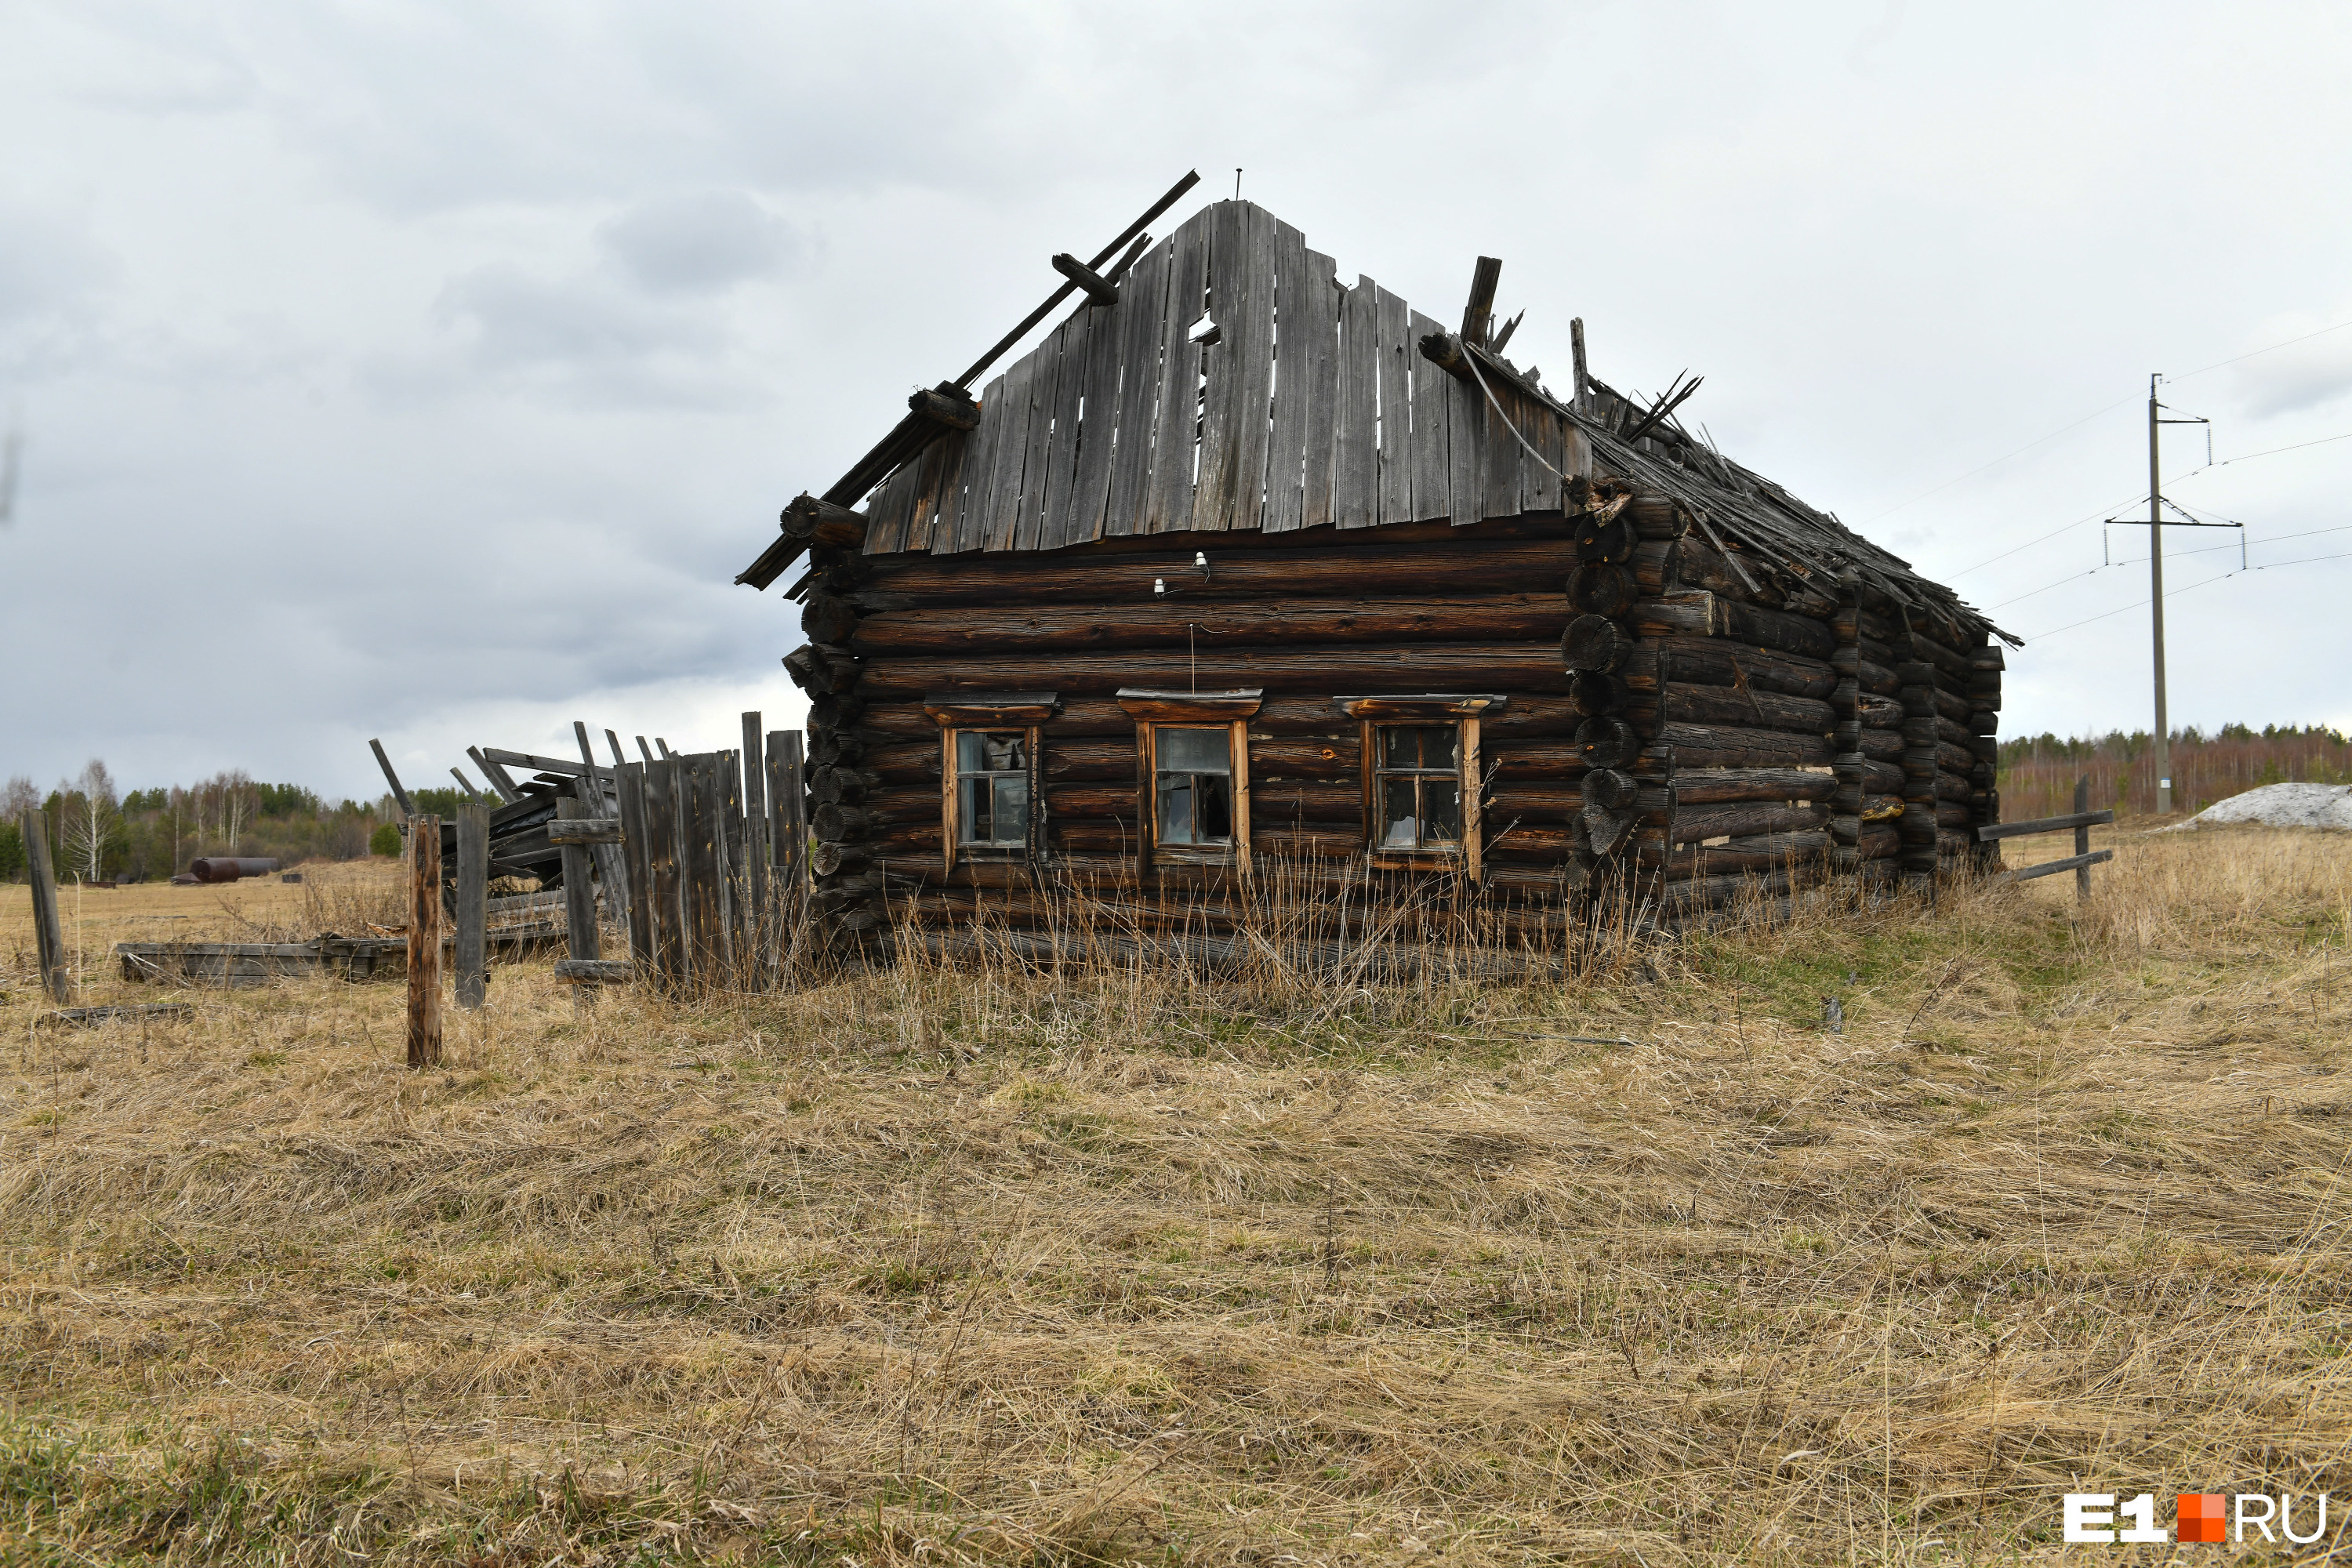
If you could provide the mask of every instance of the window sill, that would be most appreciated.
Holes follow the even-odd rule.
[[[1465,858],[1460,850],[1368,850],[1367,862],[1374,869],[1432,871],[1460,870],[1465,864]]]
[[[1236,863],[1236,849],[1231,846],[1157,845],[1151,849],[1151,857],[1155,864],[1227,866]]]

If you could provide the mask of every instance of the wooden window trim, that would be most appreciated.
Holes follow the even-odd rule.
[[[997,722],[941,723],[942,820],[942,869],[951,873],[961,859],[974,864],[1034,862],[1041,858],[1046,835],[1041,727]],[[1029,807],[1023,845],[963,845],[961,840],[961,791],[956,749],[957,736],[969,731],[1001,732],[1018,729],[1024,738]]]
[[[1147,869],[1158,864],[1233,867],[1245,876],[1252,870],[1247,722],[1263,704],[1262,689],[1233,690],[1200,693],[1121,689],[1116,698],[1137,725],[1139,831],[1139,868]],[[1194,728],[1222,725],[1227,730],[1232,786],[1233,846],[1160,845],[1157,838],[1157,731],[1161,726]]]
[[[1481,715],[1505,707],[1507,698],[1498,694],[1443,694],[1334,697],[1334,708],[1360,720],[1362,816],[1368,865],[1379,869],[1439,871],[1458,870],[1474,882],[1483,879],[1483,843]],[[1384,724],[1432,724],[1450,721],[1458,727],[1457,766],[1463,816],[1462,839],[1458,848],[1444,850],[1386,851],[1379,847],[1378,731]]]
[[[1061,709],[1058,693],[1052,691],[1000,692],[927,692],[922,701],[923,710],[943,727],[1009,729],[1041,724],[1057,716]]]

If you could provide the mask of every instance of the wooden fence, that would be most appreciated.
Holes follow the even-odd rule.
[[[711,988],[763,990],[783,984],[805,942],[807,837],[802,782],[802,736],[796,731],[758,732],[755,716],[747,715],[745,749],[667,757],[617,768],[620,838],[631,963],[637,976],[676,994]]]

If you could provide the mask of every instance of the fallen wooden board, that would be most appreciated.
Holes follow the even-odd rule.
[[[264,984],[270,980],[327,973],[352,981],[405,976],[407,939],[404,936],[362,938],[323,937],[307,943],[229,943],[158,942],[118,943],[113,950],[125,980],[241,987]],[[494,950],[528,950],[564,937],[562,921],[539,921],[491,929],[487,934],[487,945]],[[453,933],[445,939],[445,947],[455,942]]]
[[[105,1005],[61,1009],[42,1015],[36,1020],[37,1024],[59,1023],[83,1027],[94,1027],[108,1021],[191,1016],[196,1012],[194,1006],[189,1003],[175,1002],[160,1004]]]

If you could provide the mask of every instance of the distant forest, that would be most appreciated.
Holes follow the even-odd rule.
[[[42,810],[55,872],[60,880],[168,879],[201,856],[229,855],[275,858],[288,865],[312,859],[347,860],[399,853],[398,810],[389,795],[369,801],[328,801],[304,785],[257,782],[241,771],[226,772],[196,784],[119,791],[107,765],[95,758],[77,775],[45,793],[21,774],[0,785],[0,881],[22,879],[28,863],[20,824],[27,809]],[[415,809],[451,817],[462,796],[455,788],[413,790]]]
[[[2053,734],[2002,740],[1999,751],[2002,819],[2019,822],[2071,811],[2074,782],[2088,777],[2093,808],[2116,810],[2119,818],[2156,811],[2158,784],[2151,732],[2115,732],[2100,738],[2060,738]],[[2229,724],[2208,735],[2193,726],[2172,732],[2170,748],[2175,810],[2192,813],[2256,786],[2284,782],[2352,784],[2352,742],[2333,728]]]

